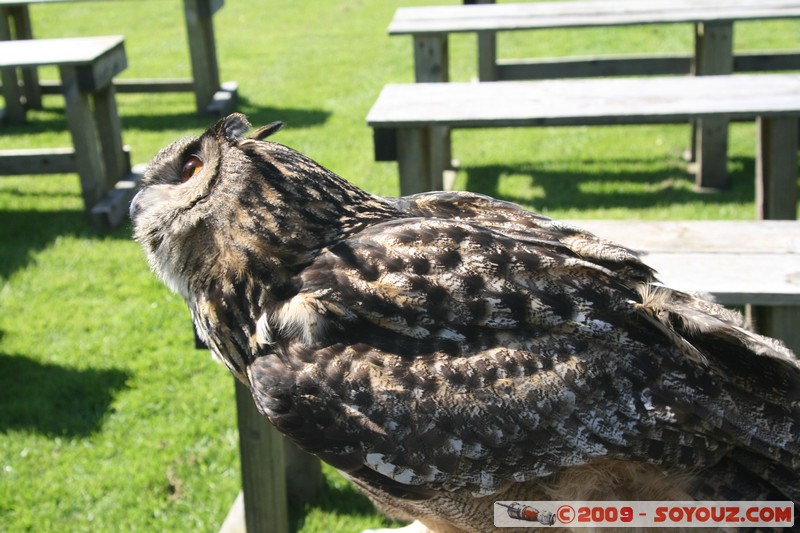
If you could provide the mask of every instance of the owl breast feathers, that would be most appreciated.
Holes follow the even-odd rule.
[[[198,137],[178,141],[156,156],[130,209],[136,235],[157,275],[186,300],[199,333],[219,359],[249,388],[262,415],[296,443],[342,471],[385,512],[418,519],[435,531],[486,531],[491,526],[495,499],[609,499],[800,500],[800,366],[795,356],[778,342],[746,331],[739,315],[707,301],[658,285],[653,272],[627,249],[507,203],[467,192],[432,192],[401,198],[381,198],[360,190],[296,151],[264,139],[280,125],[266,126],[245,137],[249,125],[243,115],[231,115]]]

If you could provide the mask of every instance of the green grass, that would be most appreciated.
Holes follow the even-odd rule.
[[[0,181],[0,531],[216,531],[239,490],[238,455],[232,381],[223,368],[195,349],[185,304],[154,279],[127,225],[107,235],[92,231],[84,219],[76,175],[3,177]],[[275,139],[298,149],[371,192],[393,195],[399,191],[395,164],[373,162],[371,133],[363,120],[384,83],[412,81],[411,38],[388,38],[385,30],[396,6],[431,2],[228,0],[215,19],[222,79],[239,81],[242,110],[257,124],[284,119],[289,125]],[[753,215],[754,127],[737,123],[731,128],[731,190],[698,195],[680,157],[690,135],[686,126],[455,131],[454,155],[462,161],[455,186],[506,198],[555,217],[750,219]],[[142,0],[37,6],[31,11],[37,37],[125,34],[129,64],[124,77],[172,77],[190,74],[179,0]],[[503,35],[498,44],[502,57],[649,51],[690,52],[691,32],[686,24],[651,28]],[[130,145],[134,162],[144,162],[177,137],[202,130],[210,120],[196,117],[192,95],[118,95],[126,143]],[[316,503],[292,508],[292,527],[296,532],[354,531],[387,523],[334,471],[325,469],[326,485]],[[4,149],[69,145],[62,100],[47,96],[44,111],[31,112],[27,125],[0,127],[0,144]],[[800,24],[793,22],[737,24],[736,49],[800,48]],[[452,79],[469,81],[475,74],[474,36],[451,38]],[[55,71],[45,70],[43,78],[55,78]]]

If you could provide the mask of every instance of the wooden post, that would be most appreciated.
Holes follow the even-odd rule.
[[[24,122],[25,118],[25,110],[22,104],[22,95],[19,86],[17,74],[17,69],[13,68],[0,69],[0,76],[2,80],[2,88],[5,105],[4,119],[10,122]],[[9,7],[0,6],[0,41],[7,40],[11,40],[11,31],[9,23],[11,12]]]
[[[93,93],[95,106],[94,110],[105,169],[105,178],[104,185],[107,190],[113,189],[118,180],[129,173],[131,169],[129,155],[123,148],[121,125],[117,108],[113,83],[109,82],[106,86],[97,90]]]
[[[479,31],[477,34],[478,58],[478,79],[483,82],[488,81],[498,81],[498,72],[496,56],[496,33],[492,31]]]
[[[430,190],[430,185],[434,179],[431,170],[431,157],[430,128],[400,128],[397,132],[397,157],[399,170],[401,195],[413,194]]]
[[[414,48],[415,82],[420,83],[440,83],[449,81],[448,43],[446,33],[435,35],[414,35]],[[446,127],[432,127],[425,135],[427,141],[431,145],[425,150],[426,156],[429,160],[425,164],[428,169],[425,175],[413,179],[407,183],[408,189],[417,192],[443,189],[443,175],[444,170],[452,167],[452,153],[450,129]],[[401,192],[405,189],[401,170]]]
[[[307,503],[315,501],[317,495],[324,482],[322,472],[320,459],[306,452],[290,440],[284,437],[284,454],[287,497],[289,501]]]
[[[240,447],[241,469],[245,524],[247,533],[282,533],[288,531],[288,520],[286,482],[284,460],[284,437],[268,423],[257,410],[248,388],[234,378],[235,386]]]
[[[39,83],[38,72],[35,67],[22,69],[23,89],[26,109],[42,109],[42,93]],[[9,6],[9,13],[14,22],[16,39],[33,39],[29,10],[27,5],[17,5],[15,6]]]
[[[210,0],[184,0],[184,8],[190,52],[196,102],[198,112],[204,112],[211,102],[220,86],[212,17],[214,9]]]
[[[798,121],[797,117],[758,117],[757,123],[756,213],[758,219],[776,219],[795,220],[797,216],[797,179]],[[758,332],[768,336],[783,340],[796,354],[800,354],[800,306],[750,306],[751,319]]]
[[[751,306],[751,319],[756,330],[763,335],[782,340],[795,354],[800,354],[800,328],[797,327],[800,322],[800,306]]]
[[[477,35],[478,76],[479,81],[497,81],[498,77],[496,43],[496,32],[492,31],[478,31]],[[465,0],[463,4],[493,4],[496,0]]]
[[[695,155],[697,163],[696,186],[702,189],[706,188],[717,189],[726,188],[729,184],[727,173],[728,127],[728,120],[720,118],[697,119],[693,132]],[[694,75],[724,75],[731,74],[733,70],[732,36],[733,26],[729,21],[719,23],[700,23],[696,24]]]
[[[98,133],[89,99],[89,94],[81,91],[79,86],[77,73],[75,67],[61,66],[62,91],[66,102],[66,115],[75,151],[76,163],[81,185],[84,204],[87,213],[102,197],[107,190],[104,186],[106,180],[104,164],[98,144]]]
[[[415,81],[418,83],[428,83],[445,82],[449,81],[448,50],[447,34],[436,34],[432,35],[413,35],[414,49]]]
[[[778,219],[793,220],[797,219],[797,179],[798,121],[797,117],[758,117],[757,122],[756,214],[758,219]]]

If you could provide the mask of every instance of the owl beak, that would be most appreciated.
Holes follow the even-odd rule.
[[[142,192],[140,189],[136,194],[131,201],[129,208],[129,216],[132,222],[134,221],[138,213],[139,209],[137,206],[137,202]]]

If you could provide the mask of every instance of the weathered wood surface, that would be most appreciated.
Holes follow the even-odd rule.
[[[99,37],[87,37],[52,39],[14,40],[0,42],[0,67],[26,67],[52,65],[75,66],[86,65],[98,60],[103,55],[122,51],[124,56],[124,38],[120,36],[103,36]]]
[[[62,148],[32,149],[6,150],[0,150],[0,175],[41,174],[71,173],[77,171],[77,166],[75,160],[75,152],[73,148]]]
[[[696,184],[699,188],[712,189],[726,188],[729,184],[727,173],[728,121],[726,117],[703,117],[694,121],[693,141],[694,156],[697,161]],[[733,70],[733,23],[728,21],[702,22],[695,25],[695,53],[692,72],[696,76],[719,75],[730,75]]]
[[[577,220],[569,223],[587,230],[602,238],[616,242],[643,254],[643,260],[657,270],[659,279],[667,286],[685,291],[710,293],[721,304],[754,304],[770,306],[800,306],[800,221],[613,221]]]
[[[367,123],[374,128],[446,126],[453,127],[552,126],[562,125],[623,124],[684,122],[693,117],[724,116],[730,119],[752,119],[758,116],[800,115],[800,75],[791,74],[766,75],[684,77],[628,79],[557,80],[486,83],[394,84],[386,85],[367,116]]]
[[[800,2],[789,0],[650,0],[633,1],[620,0],[603,2],[587,1],[524,3],[418,7],[398,8],[388,30],[391,35],[434,33],[450,33],[484,31],[506,31],[538,29],[662,24],[669,23],[723,22],[790,18],[800,18]]]

